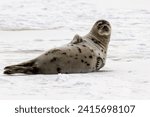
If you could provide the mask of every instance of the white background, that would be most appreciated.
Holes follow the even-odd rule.
[[[121,117],[140,117],[144,116],[145,117],[149,117],[150,115],[149,109],[150,101],[132,101],[134,100],[126,101],[122,100],[118,101],[114,101],[110,100],[101,101],[91,100],[92,101],[86,100],[82,101],[72,100],[67,100],[69,101],[63,100],[55,100],[51,101],[47,100],[44,101],[40,100],[17,101],[13,100],[9,100],[5,101],[0,101],[1,105],[0,106],[0,115],[4,117],[41,117],[61,117],[98,117]],[[98,114],[94,113],[88,114],[84,113],[82,114],[78,114],[77,111],[72,112],[68,114],[51,114],[53,113],[47,114],[16,114],[15,111],[15,107],[17,107],[20,105],[23,107],[37,106],[38,107],[52,107],[50,106],[59,107],[64,107],[64,105],[66,105],[71,108],[70,110],[74,108],[77,110],[78,105],[84,105],[82,106],[91,105],[113,105],[119,105],[117,106],[124,105],[134,105],[136,106],[133,112],[134,113],[106,113],[104,114],[100,113]]]

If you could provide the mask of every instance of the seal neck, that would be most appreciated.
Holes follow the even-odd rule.
[[[91,30],[88,35],[91,40],[94,41],[95,40],[99,46],[101,46],[105,48],[107,48],[110,38],[110,35],[109,37],[107,36],[101,36],[97,34],[92,32]]]

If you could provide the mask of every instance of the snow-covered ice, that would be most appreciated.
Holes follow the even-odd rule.
[[[58,0],[54,1],[48,0],[4,0],[0,5],[0,53],[0,99],[150,99],[150,33],[150,10],[143,8],[134,9],[106,8],[106,9],[95,7],[95,2],[83,0],[76,0],[72,1],[66,0]],[[47,75],[23,75],[25,74],[7,75],[3,75],[3,68],[8,65],[19,63],[36,57],[45,51],[49,49],[69,42],[75,34],[84,35],[89,31],[94,22],[99,19],[107,19],[112,25],[112,34],[109,46],[108,55],[105,67],[98,72],[79,74],[69,74]]]

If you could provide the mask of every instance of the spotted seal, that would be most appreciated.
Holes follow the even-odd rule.
[[[98,20],[93,26],[91,30],[88,34],[84,36],[80,36],[76,34],[71,42],[63,46],[51,49],[38,57],[29,61],[25,62],[15,65],[8,66],[4,68],[4,74],[24,73],[27,74],[48,74],[67,73],[83,73],[97,71],[102,68],[105,64],[107,52],[108,44],[110,40],[111,31],[111,27],[109,22],[105,20]]]

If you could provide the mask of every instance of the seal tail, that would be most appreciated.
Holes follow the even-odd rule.
[[[32,60],[25,62],[15,65],[7,66],[4,68],[4,71],[5,69],[4,74],[11,74],[18,73],[33,74],[37,74],[38,73],[38,69],[35,65],[35,60]]]

